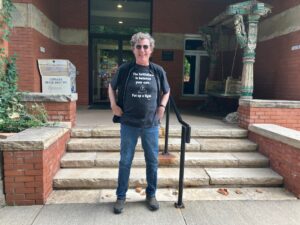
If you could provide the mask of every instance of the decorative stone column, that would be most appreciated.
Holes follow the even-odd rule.
[[[217,62],[218,57],[218,53],[219,49],[218,45],[219,41],[220,33],[219,29],[222,29],[220,28],[210,28],[206,27],[200,30],[203,34],[205,39],[204,42],[204,47],[208,54],[210,58],[209,72],[208,77],[209,80],[216,80],[216,68],[218,61]]]
[[[257,26],[260,16],[258,15],[248,15],[248,19],[247,23],[248,27],[248,34],[246,33],[244,25],[243,16],[238,14],[236,14],[234,20],[235,30],[238,43],[244,49],[243,56],[243,65],[242,78],[241,99],[252,99],[253,91],[253,65],[255,61],[255,53],[257,38]]]
[[[228,6],[225,11],[215,18],[205,27],[201,28],[201,31],[209,30],[213,30],[213,27],[223,26],[230,27],[231,24],[234,23],[234,28],[238,44],[244,50],[243,57],[243,67],[242,78],[241,99],[252,99],[253,89],[253,66],[255,59],[255,52],[257,40],[257,30],[258,24],[260,17],[268,14],[271,10],[269,5],[267,4],[256,1],[246,1],[234,4]],[[246,24],[248,27],[247,31],[245,28],[244,18],[247,18]]]

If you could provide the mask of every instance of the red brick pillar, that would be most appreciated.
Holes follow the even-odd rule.
[[[44,204],[52,191],[52,184],[54,176],[60,167],[60,160],[66,149],[66,144],[70,137],[70,133],[68,129],[51,127],[46,127],[42,128],[31,128],[7,138],[1,142],[1,149],[3,150],[4,172],[4,192],[7,205],[29,205]]]
[[[75,126],[76,122],[76,108],[77,94],[64,95],[62,94],[54,94],[34,93],[24,93],[22,99],[22,101],[26,103],[29,106],[36,103],[39,104],[43,104],[48,114],[48,121],[67,122],[71,122],[73,128]]]
[[[257,99],[247,100],[242,100],[242,98],[239,102],[238,115],[239,113],[239,126],[248,130],[248,126],[252,124],[276,124],[285,127],[297,130],[300,130],[300,101],[295,101],[273,100],[261,100]]]

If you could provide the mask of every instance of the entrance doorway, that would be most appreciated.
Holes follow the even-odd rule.
[[[93,104],[104,104],[109,102],[108,95],[108,86],[113,76],[114,76],[119,65],[126,62],[133,60],[134,58],[130,45],[129,40],[130,37],[121,37],[123,36],[115,37],[101,37],[91,37],[92,47],[92,86],[92,94]]]
[[[197,96],[205,94],[205,82],[209,72],[209,57],[207,51],[204,49],[202,37],[198,36],[187,36],[185,40],[184,62],[183,75],[183,96]]]
[[[137,32],[146,32],[151,33],[151,14],[152,0],[118,0],[89,0],[89,105],[106,105],[109,103],[108,94],[108,86],[117,69],[122,63],[133,60],[134,58],[129,41],[132,35]]]

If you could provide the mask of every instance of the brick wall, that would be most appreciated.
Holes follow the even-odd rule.
[[[300,36],[300,31],[299,31],[288,34],[273,39],[258,43],[257,54],[257,58],[254,69],[255,78],[254,81],[254,98],[271,99],[275,99],[296,100],[300,99],[299,85],[300,81],[299,70],[300,72],[300,51],[291,51],[291,47],[299,44]]]
[[[61,0],[59,2],[59,6],[58,10],[60,14],[60,21],[59,26],[63,28],[84,29],[88,29],[88,1],[86,0],[65,0],[61,1]]]
[[[30,28],[14,28],[11,34],[10,39],[9,49],[10,55],[16,54],[17,58],[17,67],[19,75],[19,82],[18,80],[19,89],[23,91],[40,92],[42,91],[41,82],[41,77],[38,68],[37,63],[37,59],[46,58],[58,58],[60,46],[59,44],[46,37],[35,30]],[[46,51],[45,53],[40,53],[40,47],[44,47]]]
[[[167,0],[153,0],[153,22],[152,24],[153,28],[153,32],[178,33],[198,33],[199,27],[207,23],[208,22],[224,10],[228,2],[222,4],[222,3],[215,1],[204,1],[184,0],[186,1],[179,0],[175,0],[171,1]]]
[[[11,54],[17,53],[17,66],[19,74],[19,80],[18,82],[20,91],[38,92],[42,92],[41,81],[41,77],[38,70],[37,59],[52,58],[69,59],[76,67],[79,71],[81,75],[77,77],[77,92],[80,93],[79,96],[78,104],[88,105],[88,46],[68,45],[63,45],[56,42],[32,28],[15,27],[12,32],[9,48]],[[78,28],[83,29],[87,29],[88,25],[88,1],[76,0],[76,4],[72,1],[67,0],[63,1],[56,0],[52,1],[44,0],[29,0],[25,1],[19,0],[15,0],[16,3],[32,3],[48,17],[52,21],[61,27],[74,29]],[[45,47],[45,53],[40,52],[40,47]]]
[[[258,42],[256,54],[256,61],[254,67],[254,97],[262,99],[273,99],[296,100],[300,99],[299,87],[300,77],[298,72],[300,69],[300,51],[291,51],[291,47],[295,45],[299,45],[300,35],[300,31],[296,30],[284,35],[273,38],[269,40]],[[266,0],[265,3],[271,4],[272,8],[272,12],[269,16],[270,19],[277,14],[296,6],[299,6],[300,2],[297,0],[287,0],[283,1],[279,0]],[[281,31],[276,31],[276,24],[273,28],[276,34]],[[283,20],[286,16],[282,16]],[[285,26],[289,26],[288,22]]]
[[[78,99],[77,104],[80,105],[88,105],[88,87],[89,83],[88,62],[88,48],[87,46],[65,45],[66,46],[62,46],[60,53],[60,58],[69,59],[76,67],[79,73],[76,78],[76,86],[78,95]]]
[[[66,143],[70,137],[70,132],[67,132],[45,150],[21,151],[4,151],[4,183],[6,203],[9,205],[25,205],[44,204],[52,190],[52,179],[60,167],[60,160],[66,149]]]
[[[300,130],[300,107],[299,102],[295,101],[291,103],[297,106],[286,105],[281,105],[276,106],[276,101],[274,100],[274,104],[268,106],[268,104],[254,105],[241,103],[240,99],[240,104],[238,109],[239,119],[239,126],[248,129],[249,124],[274,124],[293,129]],[[257,100],[249,100],[254,102]],[[271,100],[268,102],[272,102]]]
[[[48,113],[49,119],[51,121],[63,121],[70,122],[72,123],[72,127],[75,126],[76,118],[76,101],[72,101],[74,102],[44,102],[45,107]]]
[[[18,80],[19,88],[24,91],[40,91],[35,89],[35,83],[37,83],[37,77],[33,76],[34,72],[34,68],[33,53],[32,51],[33,47],[33,42],[31,41],[33,29],[29,28],[14,28],[10,36],[9,51],[11,55],[16,54],[17,56],[17,69],[20,75]]]
[[[66,122],[71,122],[71,126],[74,127],[76,122],[76,113],[77,107],[76,109],[77,94],[63,95],[54,94],[34,93],[23,93],[21,101],[27,105],[28,109],[30,109],[32,105],[38,104],[39,105],[40,104],[44,106],[47,112],[49,121]]]
[[[162,51],[161,49],[155,49],[153,53],[153,61],[158,64],[163,66],[167,74],[167,76],[171,89],[172,95],[177,101],[180,99],[182,90],[182,73],[183,69],[182,65],[183,61],[183,51],[181,50],[171,50],[174,52],[174,56],[173,61],[162,61],[161,57]]]
[[[44,102],[42,103],[44,106],[47,112],[49,121],[66,122],[71,122],[72,127],[74,127],[76,123],[76,101],[71,101],[73,102]],[[29,107],[35,103],[28,102],[25,104]]]
[[[88,105],[89,86],[88,57],[88,46],[64,45],[59,53],[59,57],[68,59],[74,64],[79,72],[79,74],[76,79],[78,98],[77,105]],[[60,28],[83,29],[88,29],[88,1],[76,0],[65,0],[63,1],[59,1],[60,23]]]
[[[248,138],[254,142],[258,144],[258,150],[263,154],[269,158],[272,169],[284,177],[284,184],[287,189],[295,194],[300,199],[300,163],[299,165],[300,157],[300,150],[296,148],[286,144],[271,139],[266,137],[261,136],[252,132],[248,132]]]
[[[153,0],[153,9],[152,32],[163,33],[190,34],[198,34],[200,26],[207,23],[225,9],[226,4],[219,3],[208,1],[199,1],[189,0],[185,1],[177,0],[172,1],[164,0]],[[169,82],[171,87],[171,95],[175,98],[177,106],[186,107],[192,107],[197,106],[205,100],[202,98],[182,98],[183,73],[183,43],[182,46],[176,46],[182,49],[182,50],[163,49],[164,50],[172,50],[174,53],[174,61],[161,61],[161,55],[162,49],[157,49],[155,49],[153,56],[153,61],[163,66],[167,73]]]

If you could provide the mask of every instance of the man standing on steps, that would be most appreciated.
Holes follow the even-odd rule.
[[[121,124],[121,143],[119,167],[118,182],[118,186],[116,191],[117,199],[114,205],[114,212],[117,214],[121,213],[124,208],[130,173],[132,163],[138,138],[141,137],[142,146],[144,150],[144,154],[146,163],[146,177],[147,181],[146,196],[147,203],[150,210],[155,210],[159,209],[159,204],[156,199],[157,180],[158,158],[159,121],[163,116],[169,98],[170,90],[164,69],[160,66],[149,61],[151,55],[154,49],[155,41],[148,33],[142,33],[140,32],[133,35],[130,41],[133,53],[135,57],[135,62],[131,62],[121,65],[110,83],[108,91],[112,111],[114,116]],[[116,90],[118,93],[116,102]]]

